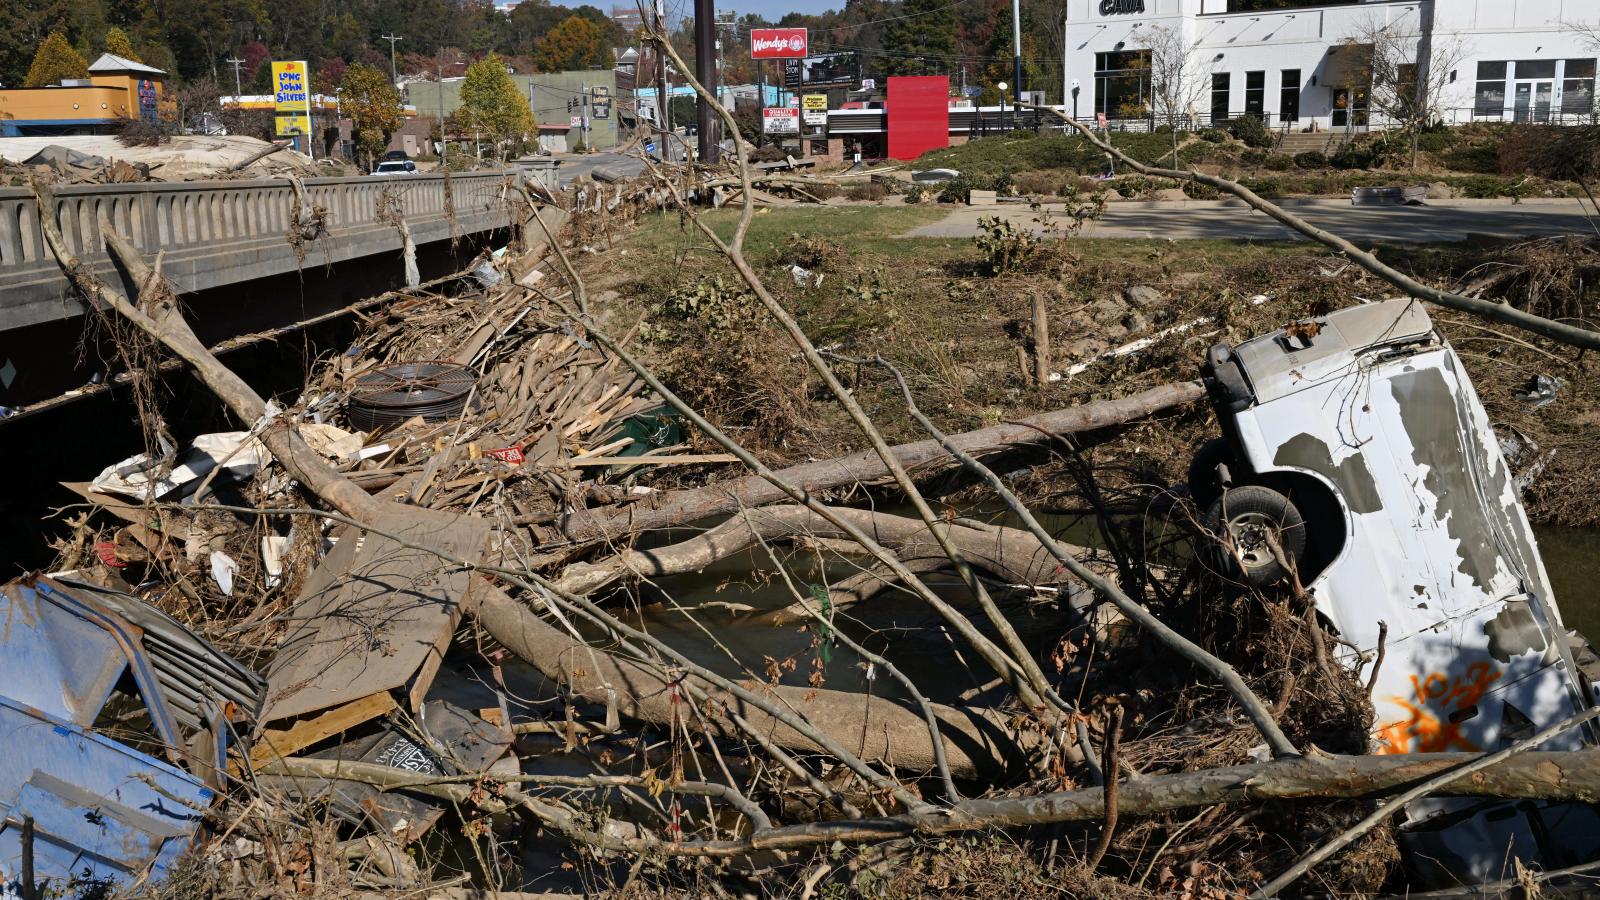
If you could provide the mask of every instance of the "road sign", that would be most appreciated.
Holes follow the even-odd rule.
[[[806,28],[759,28],[751,30],[751,59],[770,59],[803,58],[807,55],[808,43],[808,33]]]
[[[611,118],[612,100],[608,97],[597,97],[591,101],[591,107],[593,118],[598,119],[607,119]]]
[[[825,126],[827,122],[828,99],[826,94],[807,94],[802,97],[802,111],[803,123],[808,126]]]
[[[868,91],[875,90],[876,86],[875,79],[871,78],[863,78],[861,81],[861,89],[864,91]]]
[[[800,130],[800,110],[796,107],[768,107],[763,110],[764,118],[764,124],[763,133],[768,134],[798,134]]]
[[[569,128],[578,129],[584,127],[584,118],[580,115],[570,116],[570,123]]]

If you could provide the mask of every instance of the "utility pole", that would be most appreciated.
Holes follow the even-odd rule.
[[[658,68],[657,95],[658,104],[657,115],[657,124],[662,136],[662,161],[671,161],[671,148],[673,133],[671,126],[670,99],[667,75],[668,71],[667,58],[664,47],[668,36],[665,30],[665,0],[655,0],[653,9],[654,17],[654,31],[660,38],[656,49]]]
[[[436,57],[438,70],[438,122],[440,133],[440,146],[439,157],[441,169],[445,169],[447,149],[448,145],[444,111],[444,93],[443,46],[438,49]]]
[[[224,61],[231,65],[234,71],[236,84],[235,100],[237,105],[239,96],[242,94],[241,69],[244,60],[239,58],[231,57]]]
[[[1020,0],[1012,0],[1013,28],[1014,35],[1013,82],[1013,105],[1015,109],[1020,109],[1021,101],[1022,79],[1021,35],[1020,22]]]
[[[695,0],[696,79],[720,104],[720,93],[717,86],[718,77],[716,51],[716,23],[715,0]],[[710,103],[702,97],[697,103],[698,144],[699,158],[702,163],[712,164],[717,162],[720,154],[720,121]]]
[[[390,34],[385,34],[380,37],[391,44],[391,83],[397,83],[398,80],[397,75],[395,49],[395,43],[405,38]]]

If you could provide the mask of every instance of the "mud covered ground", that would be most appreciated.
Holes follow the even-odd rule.
[[[1390,287],[1312,243],[1068,239],[1045,242],[1012,271],[995,275],[975,240],[905,239],[896,236],[943,215],[938,208],[853,206],[769,208],[756,215],[748,241],[749,257],[817,343],[844,357],[885,356],[905,371],[923,406],[951,433],[1196,376],[1205,349],[1217,341],[1238,342],[1302,317],[1392,294]],[[785,337],[773,331],[724,260],[671,214],[647,221],[618,248],[627,261],[600,278],[644,321],[639,336],[680,390],[777,462],[829,457],[860,446],[859,435],[818,389]],[[1514,469],[1535,471],[1525,498],[1536,524],[1600,526],[1600,507],[1590,501],[1600,487],[1590,448],[1600,445],[1600,394],[1588,372],[1594,364],[1573,350],[1478,319],[1435,308],[1432,313],[1465,361],[1483,401],[1509,441]],[[1593,319],[1600,290],[1593,286],[1600,255],[1595,239],[1579,236],[1518,244],[1378,248],[1383,259],[1432,283],[1465,289],[1568,320]],[[1209,411],[1200,407],[1136,426],[1119,445],[1123,465],[1147,478],[1181,484],[1191,451],[1215,431]],[[844,367],[858,393],[892,440],[922,437],[883,375],[874,369]],[[1043,295],[1049,312],[1054,383],[1032,382],[1030,303]],[[1558,385],[1554,401],[1537,408],[1517,397],[1539,375]],[[1121,356],[1100,356],[1145,338],[1155,338],[1147,348]],[[729,231],[735,217],[724,211],[712,219]]]

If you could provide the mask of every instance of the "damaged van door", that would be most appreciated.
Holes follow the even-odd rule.
[[[160,882],[193,839],[223,779],[230,737],[258,714],[264,689],[261,679],[170,618],[132,596],[60,575],[15,581],[0,587],[0,820],[0,896],[95,896],[111,889]]]
[[[1386,650],[1371,694],[1377,719],[1369,748],[1376,753],[1494,751],[1564,719],[1594,703],[1593,689],[1578,668],[1527,519],[1490,421],[1458,357],[1415,300],[1396,300],[1353,307],[1301,322],[1232,347],[1213,346],[1202,372],[1224,435],[1198,453],[1189,482],[1224,550],[1213,558],[1239,580],[1263,586],[1296,570],[1327,625],[1354,648],[1342,651],[1367,679],[1382,639]],[[1588,805],[1427,798],[1409,805],[1399,836],[1416,884],[1480,883],[1502,877],[1513,857],[1552,868],[1600,858],[1600,815]],[[1595,741],[1587,725],[1554,738],[1540,749],[1569,751]]]

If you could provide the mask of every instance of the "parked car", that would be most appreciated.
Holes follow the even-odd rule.
[[[1459,358],[1415,300],[1395,300],[1353,307],[1297,323],[1232,347],[1220,343],[1210,350],[1202,374],[1224,435],[1197,454],[1188,480],[1220,549],[1211,558],[1237,580],[1264,586],[1296,571],[1324,621],[1359,661],[1364,680],[1386,646],[1371,695],[1377,716],[1370,749],[1377,754],[1492,750],[1525,738],[1594,704],[1594,687],[1574,659],[1588,647],[1565,630],[1535,540],[1493,428]],[[1503,876],[1515,856],[1548,870],[1600,857],[1600,817],[1590,805],[1465,799],[1423,799],[1410,805],[1397,833],[1417,883],[1438,885],[1492,881]],[[1596,740],[1587,726],[1551,739],[1541,749],[1576,749]]]
[[[7,896],[100,896],[113,889],[159,883],[194,839],[216,791],[224,787],[227,754],[235,736],[250,731],[266,690],[262,678],[216,650],[182,625],[137,598],[63,575],[17,580],[0,587],[0,725],[0,894]],[[35,886],[21,886],[24,859],[30,856]],[[31,843],[24,850],[24,834],[31,829]]]
[[[408,176],[420,174],[415,163],[409,160],[381,161],[371,174],[375,176]]]

